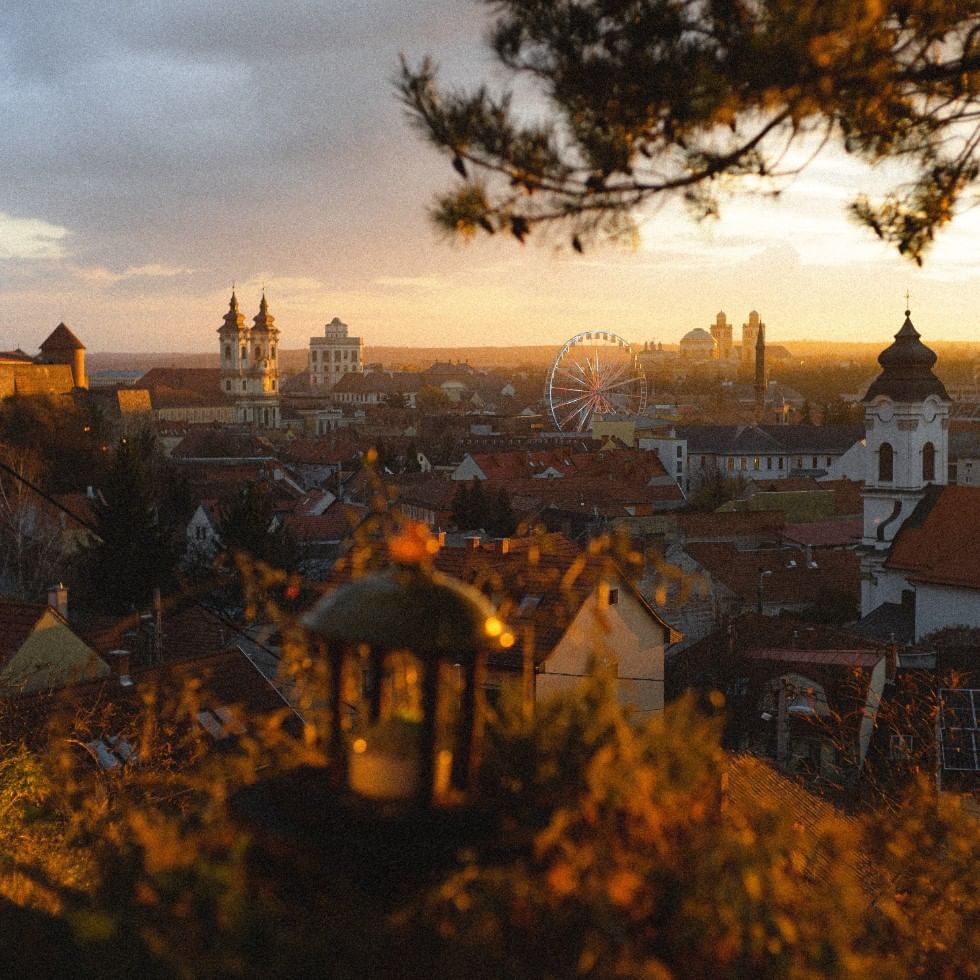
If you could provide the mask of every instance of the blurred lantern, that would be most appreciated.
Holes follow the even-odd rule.
[[[514,641],[488,601],[477,589],[432,570],[429,559],[439,547],[423,525],[410,525],[390,542],[393,568],[356,580],[324,597],[304,619],[305,628],[323,640],[330,668],[331,764],[335,778],[363,796],[378,799],[410,799],[424,806],[466,803],[473,797],[480,763],[483,722],[483,691],[488,653],[510,647]]]

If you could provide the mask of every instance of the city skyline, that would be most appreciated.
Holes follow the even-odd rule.
[[[212,351],[234,281],[247,318],[254,316],[264,286],[286,348],[304,347],[336,315],[370,345],[414,346],[558,344],[580,330],[612,329],[633,341],[677,342],[690,328],[706,328],[721,309],[738,328],[753,308],[760,311],[774,342],[808,339],[886,341],[899,327],[908,289],[916,327],[929,340],[971,340],[978,332],[969,300],[979,282],[980,215],[967,211],[943,232],[921,270],[847,220],[845,204],[853,194],[882,186],[873,172],[849,159],[823,154],[775,200],[741,196],[724,203],[721,221],[698,227],[672,205],[643,215],[637,248],[595,247],[581,257],[531,240],[525,247],[503,238],[448,244],[425,216],[428,202],[453,179],[451,168],[408,126],[392,84],[401,52],[413,63],[431,53],[450,82],[501,81],[482,42],[488,18],[483,4],[423,0],[395,9],[380,2],[315,4],[309,0],[203,5],[189,1],[152,9],[119,4],[20,2],[11,5],[5,48],[5,145],[1,148],[0,269],[5,284],[0,346],[31,351],[62,320],[94,351]]]

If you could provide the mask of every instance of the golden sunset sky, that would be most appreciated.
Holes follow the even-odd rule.
[[[611,245],[579,256],[542,245],[483,239],[467,245],[448,243],[429,223],[425,208],[453,179],[451,168],[409,127],[392,86],[401,52],[414,62],[432,53],[449,83],[502,82],[483,45],[487,7],[472,0],[173,0],[167,3],[106,0],[6,0],[1,49],[3,140],[0,144],[0,348],[34,351],[59,320],[66,321],[91,351],[212,351],[233,280],[247,317],[256,313],[263,284],[285,348],[303,347],[335,315],[370,344],[414,346],[558,344],[581,329],[612,329],[633,341],[675,342],[691,327],[707,327],[721,309],[738,325],[758,308],[774,342],[796,339],[887,342],[900,325],[908,288],[916,325],[927,341],[980,339],[975,299],[980,285],[980,212],[965,212],[939,240],[921,271],[848,220],[844,205],[856,193],[884,188],[882,176],[849,159],[825,153],[775,199],[742,195],[726,204],[721,221],[697,226],[671,206],[643,215],[641,242],[632,252]]]

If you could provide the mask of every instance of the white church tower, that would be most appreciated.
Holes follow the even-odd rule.
[[[948,467],[948,423],[951,400],[943,384],[932,371],[937,355],[922,343],[906,309],[906,318],[892,345],[878,356],[882,372],[864,395],[867,468],[863,497],[862,580],[861,614],[865,616],[884,602],[901,602],[905,577],[888,573],[884,566],[893,539],[931,486],[946,485]]]

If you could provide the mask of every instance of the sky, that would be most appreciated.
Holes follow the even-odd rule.
[[[720,309],[738,326],[757,308],[773,341],[804,339],[888,341],[902,323],[906,289],[923,339],[978,340],[980,319],[974,299],[980,285],[980,210],[966,212],[945,232],[920,270],[848,220],[844,205],[857,191],[876,191],[881,177],[847,158],[824,154],[776,199],[743,196],[725,204],[721,221],[698,225],[670,206],[642,215],[638,247],[605,246],[581,255],[497,237],[464,244],[448,242],[426,216],[434,196],[454,179],[448,162],[422,141],[406,120],[393,88],[401,53],[414,62],[431,53],[449,84],[503,83],[484,43],[488,7],[468,0],[4,0],[0,47],[0,348],[34,351],[60,320],[68,324],[91,351],[211,351],[234,283],[246,317],[256,314],[263,286],[286,349],[303,347],[336,315],[369,345],[444,346],[551,344],[590,329],[613,330],[635,343],[651,340],[673,343],[694,326],[707,328]]]

